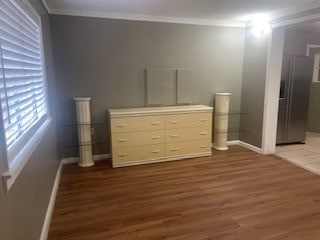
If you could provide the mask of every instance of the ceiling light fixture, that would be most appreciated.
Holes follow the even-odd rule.
[[[260,36],[261,35],[265,35],[270,33],[270,29],[271,29],[270,23],[269,16],[265,14],[257,14],[253,15],[250,22],[249,21],[249,26],[253,26],[252,28],[252,32],[256,35]]]

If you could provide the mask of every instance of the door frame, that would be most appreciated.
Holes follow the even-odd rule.
[[[279,103],[278,98],[279,96],[282,64],[284,41],[285,27],[293,24],[306,22],[309,21],[320,21],[320,13],[317,13],[279,22],[271,25],[271,29],[269,37],[267,62],[266,71],[265,93],[264,100],[263,126],[262,133],[262,154],[271,154],[275,153],[276,147],[277,124],[278,120],[278,111]]]

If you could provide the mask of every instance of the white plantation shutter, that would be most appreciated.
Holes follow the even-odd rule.
[[[9,164],[19,152],[37,129],[44,121],[47,118],[48,112],[42,55],[41,31],[40,22],[20,1],[8,0],[0,0],[0,93],[3,121]]]

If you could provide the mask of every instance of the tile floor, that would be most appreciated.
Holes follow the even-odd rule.
[[[289,145],[277,146],[276,151],[276,155],[277,155],[286,160],[305,169],[320,175],[320,134],[316,133],[309,133],[308,131],[306,139],[306,144],[299,144]]]

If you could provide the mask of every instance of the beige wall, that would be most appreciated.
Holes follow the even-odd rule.
[[[0,239],[7,240],[37,240],[39,239],[53,184],[58,164],[55,122],[35,151],[10,190],[6,195],[2,184],[0,184]],[[51,53],[51,45],[48,15],[42,5],[41,0],[30,1],[42,17],[43,25],[45,56],[48,80],[48,88],[50,95],[50,103],[53,110],[54,88],[54,80],[53,65]],[[3,159],[0,159],[0,173],[5,172]]]
[[[75,96],[92,96],[92,118],[96,121],[104,121],[107,108],[139,107],[144,105],[145,92],[144,85],[144,69],[148,67],[167,68],[175,67],[190,68],[194,69],[194,88],[190,89],[194,104],[200,104],[213,105],[213,92],[231,92],[231,110],[240,112],[241,87],[244,41],[244,29],[240,28],[203,26],[180,24],[117,20],[67,16],[53,15],[50,17],[58,98],[57,103],[57,111],[59,122],[63,123],[75,121],[74,103],[71,99]],[[232,117],[230,125],[237,130],[239,126],[239,117]],[[72,155],[77,155],[77,150],[65,149],[65,157]],[[108,152],[110,150],[102,147],[94,153]],[[229,139],[238,139],[238,134],[229,135]]]
[[[307,44],[316,44],[320,45],[320,33],[307,32],[301,31],[290,30],[286,30],[285,34],[284,55],[292,55],[305,56],[306,54],[307,48]]]
[[[313,132],[320,133],[320,83],[312,83],[311,85],[310,96],[309,105],[308,124],[307,129],[309,132]]]
[[[268,43],[269,35],[261,36],[257,36],[253,34],[251,28],[247,28],[246,31],[244,58],[242,82],[241,112],[245,113],[241,116],[240,129],[240,140],[260,148],[262,144],[263,109],[264,109],[265,84],[266,78],[266,70],[268,47]]]

